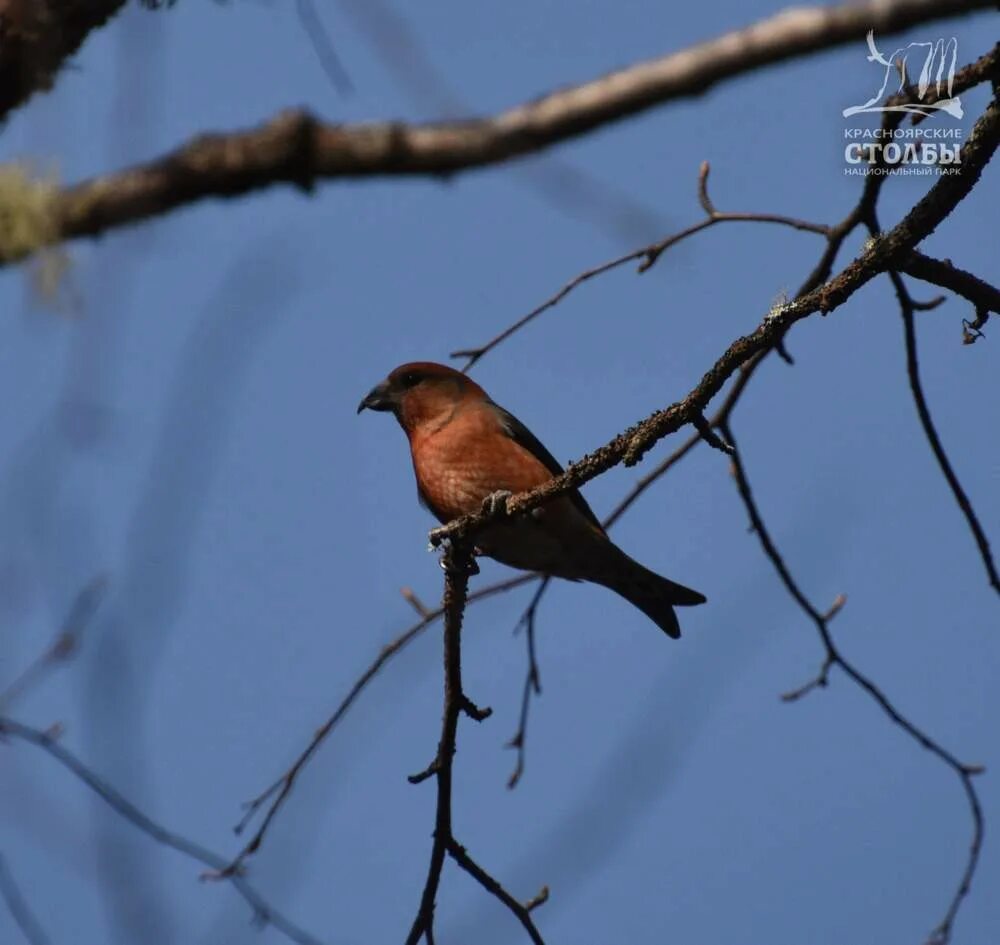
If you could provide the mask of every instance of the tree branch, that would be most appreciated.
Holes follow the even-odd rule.
[[[948,289],[972,303],[977,314],[974,322],[964,321],[964,343],[972,343],[979,337],[990,313],[1000,314],[1000,290],[969,272],[954,266],[950,260],[939,260],[914,251],[901,259],[897,267],[899,271],[918,279]]]
[[[490,709],[478,709],[463,691],[461,661],[461,632],[469,576],[478,571],[469,547],[453,541],[444,554],[445,586],[442,608],[444,615],[444,705],[441,736],[435,758],[425,771],[410,778],[415,784],[433,775],[437,784],[437,802],[430,864],[418,911],[406,940],[406,945],[415,945],[424,937],[432,944],[436,899],[445,857],[449,856],[487,890],[507,906],[526,930],[534,945],[545,945],[527,907],[512,897],[502,885],[473,860],[454,836],[452,820],[452,776],[459,718],[464,713],[479,722],[490,714]]]
[[[889,271],[896,292],[904,327],[904,335],[907,373],[910,389],[922,428],[943,475],[969,527],[984,565],[990,586],[1000,595],[1000,575],[992,555],[988,539],[968,497],[958,478],[948,457],[932,419],[920,377],[914,312],[915,306],[901,277],[895,272]]]
[[[72,657],[79,645],[81,636],[89,625],[103,597],[108,585],[107,575],[100,574],[80,588],[59,631],[47,648],[0,692],[0,712],[4,712],[49,670]]]
[[[527,607],[522,614],[515,629],[515,633],[523,627],[525,631],[527,657],[528,661],[523,685],[518,727],[514,735],[507,743],[507,747],[516,750],[516,764],[506,784],[509,789],[515,788],[524,772],[525,762],[527,730],[530,706],[532,695],[541,695],[541,682],[535,642],[536,617],[539,604],[551,582],[551,576],[545,576],[541,580]]]
[[[188,839],[163,827],[139,809],[56,740],[51,734],[32,728],[5,716],[0,716],[0,736],[11,736],[41,748],[78,778],[115,811],[154,840],[200,862],[213,871],[225,870],[228,861],[223,857]],[[252,908],[256,921],[271,925],[299,945],[321,945],[320,941],[297,926],[267,903],[263,896],[240,875],[228,875],[235,889]]]
[[[496,517],[524,512],[581,485],[619,464],[634,465],[661,439],[696,419],[734,374],[757,357],[775,348],[793,324],[815,313],[828,314],[840,306],[869,281],[893,267],[939,225],[974,186],[1000,142],[1000,103],[995,96],[975,125],[961,152],[961,173],[943,176],[895,227],[878,239],[871,240],[862,253],[835,277],[790,302],[773,306],[753,332],[735,340],[685,397],[636,424],[538,488],[512,497],[505,506],[464,516],[430,532],[431,544],[438,544],[447,538],[466,537]],[[878,186],[866,184],[866,195]]]
[[[91,31],[102,26],[125,5],[125,0],[0,0],[0,120],[27,101],[35,92],[50,89],[58,72],[83,43]]]
[[[462,372],[467,372],[483,357],[539,316],[555,306],[582,284],[630,262],[640,261],[639,272],[645,272],[671,247],[717,224],[727,222],[747,222],[775,224],[830,237],[830,228],[822,224],[778,214],[745,212],[719,212],[708,197],[707,186],[711,166],[704,160],[699,168],[698,183],[699,202],[706,213],[703,219],[656,242],[624,254],[580,273],[564,285],[554,294],[481,346],[453,351],[449,357],[467,359]]]
[[[317,180],[387,176],[445,176],[531,154],[672,100],[701,94],[717,83],[775,63],[860,39],[870,28],[887,35],[929,21],[992,8],[993,0],[871,0],[863,4],[793,9],[709,41],[528,102],[488,118],[416,126],[393,122],[352,125],[323,124],[305,111],[286,112],[251,131],[201,136],[160,159],[90,180],[50,195],[50,211],[55,223],[39,235],[37,245],[0,246],[0,263],[12,263],[51,243],[75,237],[90,236],[156,216],[209,197],[233,197],[284,182],[309,190]]]
[[[444,607],[428,610],[410,594],[403,594],[420,613],[421,619],[383,647],[373,661],[357,679],[332,715],[318,728],[305,748],[286,771],[266,789],[246,804],[244,816],[234,829],[237,834],[242,833],[257,814],[266,807],[261,824],[235,858],[219,871],[219,878],[226,878],[239,874],[248,858],[258,850],[277,815],[289,797],[302,770],[367,687],[389,661],[406,647],[428,627],[444,615]],[[502,593],[538,579],[535,574],[524,574],[484,587],[468,596],[469,603]]]
[[[511,500],[528,508],[590,479],[619,462],[635,463],[657,440],[699,417],[704,406],[735,373],[736,379],[715,415],[708,422],[709,427],[722,428],[757,367],[796,321],[816,311],[830,311],[931,232],[974,185],[996,147],[1000,132],[1000,122],[995,101],[980,118],[962,153],[962,174],[942,178],[897,227],[828,283],[836,256],[848,234],[871,212],[885,177],[874,175],[867,178],[859,203],[843,221],[832,227],[811,224],[801,227],[825,234],[828,245],[793,302],[776,307],[752,335],[737,340],[685,400],[652,415],[545,486]],[[238,872],[247,856],[257,850],[274,817],[287,798],[303,765],[389,659],[444,613],[443,608],[431,611],[415,602],[421,620],[384,649],[360,677],[331,718],[318,731],[308,746],[286,773],[250,804],[248,814],[237,830],[243,830],[250,818],[270,800],[261,828],[234,861],[221,871],[223,876]],[[684,456],[703,436],[697,432],[648,475],[640,479],[606,521],[609,527],[641,493]],[[478,515],[461,519],[431,533],[438,542],[452,534],[482,526],[491,516]],[[470,602],[538,579],[538,575],[523,575],[470,594]],[[992,59],[980,61],[985,75],[995,71],[1000,51],[993,50]],[[437,773],[433,763],[422,776],[427,778]],[[705,207],[704,171],[700,189]],[[709,201],[708,213],[715,212]]]
[[[902,714],[875,683],[846,660],[834,642],[829,627],[830,621],[841,609],[846,599],[840,594],[826,613],[821,613],[798,586],[768,531],[752,492],[741,456],[737,450],[733,458],[733,466],[738,490],[749,515],[753,530],[787,591],[815,625],[820,636],[825,652],[821,669],[814,679],[782,697],[786,701],[795,701],[814,689],[827,686],[830,669],[838,667],[876,702],[891,721],[925,749],[937,757],[954,772],[960,781],[968,801],[973,825],[973,832],[966,864],[956,891],[952,897],[942,920],[933,932],[929,945],[948,945],[959,908],[969,890],[978,865],[984,833],[984,822],[980,800],[972,778],[983,771],[981,767],[963,763]],[[727,441],[735,445],[735,439],[728,421],[721,426]]]
[[[7,865],[5,857],[0,853],[0,894],[15,925],[20,929],[21,933],[28,945],[48,945],[50,940],[27,902]]]

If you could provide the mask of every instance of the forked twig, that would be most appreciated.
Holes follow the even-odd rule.
[[[467,597],[468,579],[474,565],[470,547],[452,541],[444,553],[445,585],[442,607],[444,614],[444,704],[441,735],[435,758],[425,771],[410,780],[420,782],[433,775],[438,786],[433,841],[428,872],[417,913],[406,940],[406,945],[416,945],[423,937],[432,945],[435,905],[445,857],[449,856],[510,910],[519,921],[535,945],[545,945],[528,908],[508,893],[503,886],[475,861],[455,838],[452,819],[452,796],[453,768],[459,719],[463,713],[480,722],[489,715],[489,710],[476,707],[463,690],[461,660],[462,621]]]
[[[795,701],[816,688],[827,686],[830,672],[836,666],[876,702],[890,721],[956,773],[966,794],[973,823],[973,832],[966,865],[957,888],[941,921],[934,931],[931,941],[936,945],[947,945],[959,909],[970,888],[979,860],[984,833],[984,822],[981,803],[972,778],[983,771],[981,766],[963,763],[903,715],[876,684],[843,656],[833,639],[829,627],[830,621],[841,609],[844,599],[840,596],[826,613],[820,612],[806,596],[790,573],[766,526],[751,489],[741,455],[737,452],[732,459],[737,488],[749,515],[753,530],[787,591],[817,628],[824,650],[824,658],[818,675],[803,686],[781,696],[786,701]],[[723,425],[723,432],[730,443],[737,443],[728,422]]]

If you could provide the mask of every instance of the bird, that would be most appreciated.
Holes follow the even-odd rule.
[[[400,365],[362,399],[356,411],[391,412],[408,437],[419,499],[442,524],[468,513],[476,513],[496,501],[539,486],[564,472],[561,465],[518,418],[494,402],[480,385],[465,374],[446,365],[421,360]],[[705,595],[654,573],[627,555],[613,542],[580,492],[574,489],[526,513],[497,518],[475,534],[476,552],[514,568],[573,581],[588,581],[611,589],[640,610],[671,638],[680,637],[680,627],[674,608],[705,603]]]

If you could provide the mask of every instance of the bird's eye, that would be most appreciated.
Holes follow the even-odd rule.
[[[422,380],[421,375],[416,372],[408,372],[400,378],[401,383],[404,388],[412,388]]]

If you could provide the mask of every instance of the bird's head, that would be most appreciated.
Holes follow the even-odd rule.
[[[358,414],[365,409],[392,412],[407,433],[411,433],[423,424],[434,424],[447,418],[465,403],[488,399],[481,387],[464,374],[448,366],[432,362],[411,362],[395,368],[385,380],[378,384],[363,398],[358,407]]]

